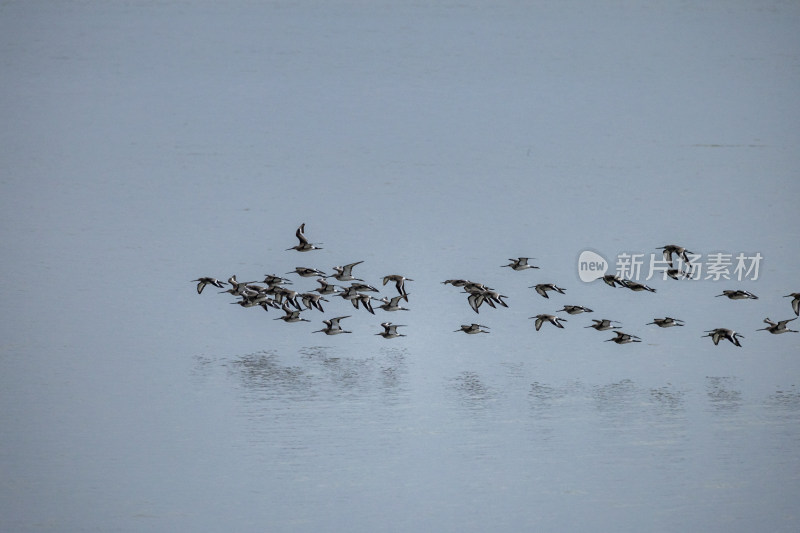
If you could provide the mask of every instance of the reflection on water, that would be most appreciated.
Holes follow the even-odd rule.
[[[191,371],[191,377],[199,384],[204,383],[213,375],[215,370],[219,363],[215,358],[199,354],[193,357],[194,364]]]
[[[478,374],[474,372],[464,371],[450,381],[449,387],[456,393],[460,405],[468,409],[475,410],[485,409],[489,403],[497,399],[498,395],[497,391],[485,384]]]
[[[563,418],[573,416],[574,411],[583,409],[583,405],[587,400],[587,387],[579,380],[562,386],[558,386],[537,382],[532,383],[528,391],[529,407],[537,419],[547,419],[553,417]]]
[[[336,460],[362,468],[361,463],[350,463],[358,457],[366,468],[381,460],[380,450],[387,450],[396,445],[394,440],[405,424],[399,405],[408,404],[407,351],[403,348],[382,347],[373,354],[358,357],[336,348],[313,346],[304,348],[293,354],[265,351],[234,357],[223,365],[241,404],[237,412],[245,429],[244,440],[249,444],[246,452],[255,460],[269,464],[302,492],[311,490],[309,484],[319,482],[318,474],[326,460]]]
[[[713,414],[730,414],[739,411],[745,403],[742,392],[743,379],[732,376],[708,376],[700,398],[691,399],[690,392],[668,383],[658,387],[641,387],[633,379],[625,378],[607,384],[589,385],[578,380],[561,384],[526,380],[526,366],[519,363],[503,363],[499,372],[490,375],[473,371],[463,371],[452,377],[443,377],[440,385],[459,406],[475,412],[493,406],[506,407],[513,396],[527,398],[529,415],[538,420],[553,418],[569,419],[591,407],[605,422],[614,425],[629,425],[639,420],[649,424],[672,423],[684,418],[690,405],[698,406],[701,398]],[[199,355],[194,357],[193,375],[203,379],[196,384],[202,387],[217,367],[226,368],[228,375],[236,379],[245,398],[252,402],[270,401],[291,402],[354,400],[376,400],[388,405],[399,402],[414,404],[413,385],[409,383],[409,360],[407,348],[383,347],[373,355],[360,356],[346,355],[331,347],[314,346],[301,349],[294,357],[267,350],[234,357]],[[761,399],[760,406],[772,412],[800,416],[800,390],[793,384],[778,389]]]
[[[669,384],[668,385],[650,390],[650,396],[656,406],[663,412],[676,415],[682,413],[685,409],[686,395],[685,391],[678,390]]]
[[[767,405],[778,409],[787,411],[796,414],[800,414],[800,392],[793,384],[791,386],[785,389],[778,390],[773,394],[768,397]]]
[[[705,512],[704,502],[747,502],[779,472],[784,484],[797,477],[794,445],[800,437],[800,391],[792,384],[756,395],[747,379],[735,377],[699,377],[679,383],[653,381],[652,376],[630,375],[596,383],[574,376],[560,381],[543,378],[541,370],[520,362],[438,367],[405,348],[383,347],[371,353],[354,353],[340,347],[309,346],[291,353],[269,350],[231,357],[196,357],[195,372],[201,376],[195,387],[225,386],[234,400],[235,429],[240,432],[235,456],[273,481],[270,498],[303,501],[307,513],[331,504],[331,492],[344,491],[349,497],[368,501],[386,483],[414,493],[441,482],[439,489],[426,492],[426,505],[433,509],[451,506],[456,513],[468,511],[487,494],[496,502],[513,501],[514,510],[569,494],[605,507],[641,512],[654,507],[652,487],[660,487],[658,505],[696,518]],[[625,484],[609,491],[609,480],[625,480]]]
[[[638,390],[633,381],[629,379],[623,379],[621,381],[602,386],[595,387],[592,394],[595,402],[595,406],[600,413],[612,415],[628,411],[635,406],[634,399]]]
[[[509,380],[516,381],[520,380],[525,379],[526,375],[526,365],[522,362],[509,362],[505,361],[500,363],[501,368],[503,368]]]
[[[706,377],[706,388],[708,399],[713,410],[719,413],[731,413],[739,410],[742,402],[742,395],[737,377]]]
[[[629,378],[602,385],[589,385],[576,381],[559,386],[533,381],[528,392],[528,397],[531,414],[535,419],[548,424],[538,426],[539,431],[546,432],[560,424],[596,425],[596,431],[609,431],[619,434],[628,432],[648,434],[646,438],[640,435],[637,442],[669,445],[675,437],[685,435],[687,393],[669,384],[655,388],[642,387]]]
[[[707,442],[725,442],[714,446],[716,467],[731,468],[742,458],[728,432],[737,432],[737,439],[768,430],[776,440],[772,448],[778,455],[788,441],[798,437],[797,423],[800,418],[800,391],[792,384],[746,402],[741,388],[747,381],[737,377],[706,377],[697,388],[668,384],[644,386],[631,377],[592,385],[578,379],[561,383],[530,380],[530,368],[518,363],[441,375],[415,381],[410,378],[416,360],[403,348],[382,348],[373,354],[351,354],[338,348],[311,346],[290,355],[271,350],[233,357],[196,356],[193,373],[203,378],[194,385],[208,387],[215,368],[223,370],[241,401],[239,411],[246,422],[251,451],[266,462],[274,455],[281,461],[279,467],[289,477],[324,461],[331,454],[343,461],[358,460],[359,468],[386,464],[386,450],[392,450],[396,462],[412,461],[416,440],[433,442],[442,449],[458,449],[460,461],[482,462],[489,469],[494,463],[498,447],[511,451],[537,445],[555,461],[567,461],[567,452],[584,461],[618,462],[669,472],[683,464],[696,465],[698,456],[707,453]],[[697,425],[697,418],[710,415],[712,424]],[[657,464],[652,463],[653,453],[659,454]],[[444,403],[435,401],[443,393]]]
[[[583,404],[587,401],[585,385],[579,381],[572,382],[562,386],[557,386],[536,381],[530,384],[527,396],[530,416],[533,423],[532,428],[535,436],[543,442],[550,443],[556,439],[560,427],[566,424],[573,425],[581,423],[579,419],[584,408]]]
[[[530,385],[529,397],[531,401],[531,407],[535,409],[544,410],[553,407],[554,403],[564,398],[570,392],[565,388],[558,388],[545,384],[535,382]]]
[[[767,410],[768,420],[773,424],[780,426],[796,428],[800,426],[800,392],[794,384],[790,386],[777,390],[766,399],[765,406]],[[800,480],[800,473],[798,477]]]
[[[287,365],[279,354],[273,351],[263,351],[235,358],[228,364],[229,372],[239,380],[241,389],[250,400],[257,401],[273,400],[290,401],[333,400],[337,398],[381,398],[387,401],[395,400],[406,388],[406,351],[402,348],[382,348],[376,356],[364,358],[341,356],[328,347],[310,347],[300,350],[299,362]]]
[[[230,371],[238,376],[246,389],[258,392],[261,397],[279,396],[290,399],[294,398],[301,394],[307,399],[307,393],[314,393],[311,389],[311,379],[303,368],[296,366],[285,366],[280,363],[276,352],[263,351],[241,357],[230,362]]]

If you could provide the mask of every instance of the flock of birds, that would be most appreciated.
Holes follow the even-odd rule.
[[[333,267],[334,273],[328,274],[315,268],[299,267],[283,275],[295,274],[305,278],[315,277],[319,287],[307,292],[299,293],[285,286],[292,284],[291,279],[273,274],[266,275],[262,281],[239,282],[234,274],[225,282],[213,277],[201,277],[192,281],[197,283],[197,293],[201,294],[207,285],[219,288],[231,287],[221,292],[238,297],[234,303],[244,307],[260,307],[267,311],[271,308],[283,310],[284,314],[276,319],[289,323],[311,321],[300,316],[302,312],[314,309],[324,313],[323,302],[330,302],[325,296],[340,297],[351,302],[355,309],[362,309],[374,315],[376,308],[389,312],[410,310],[401,305],[401,301],[408,302],[410,298],[404,283],[413,280],[398,274],[385,275],[382,280],[384,286],[392,281],[397,292],[394,296],[377,298],[371,294],[381,292],[377,288],[354,276],[353,269],[364,261]],[[467,296],[467,303],[476,314],[484,303],[493,308],[508,306],[504,299],[508,297],[481,283],[463,279],[449,279],[441,283],[462,289]],[[671,244],[659,247],[669,268],[665,273],[675,280],[690,276],[693,266],[689,257],[691,253],[683,247]],[[595,319],[586,327],[601,331],[612,331],[615,336],[605,341],[621,344],[641,342],[641,337],[621,331],[618,320]],[[767,327],[757,330],[777,334],[799,331],[788,328],[787,324],[800,316],[800,292],[788,294],[795,317],[777,322],[764,318]],[[597,278],[608,285],[636,291],[657,292],[651,287],[610,273]],[[724,339],[739,347],[744,336],[728,327],[704,331],[716,346]],[[343,328],[340,322],[352,315],[346,315],[323,320],[324,328],[314,331],[332,335],[353,333]],[[546,323],[562,330],[567,319],[553,314],[539,314],[532,317],[536,332]],[[297,245],[287,249],[303,252],[323,249],[317,243],[310,243],[305,236],[305,223],[296,230]],[[541,283],[529,287],[542,297],[549,299],[549,293],[565,294],[565,290],[553,283]],[[406,336],[396,328],[405,326],[387,321],[380,324],[383,330],[375,334],[388,339]],[[531,264],[529,256],[509,259],[510,263],[502,266],[517,271],[540,268]],[[759,299],[753,293],[743,290],[725,290],[717,297],[726,297],[732,300]],[[685,326],[682,320],[667,316],[658,318],[647,324],[664,328]],[[463,324],[455,331],[470,334],[488,334],[489,327],[478,323]],[[581,305],[565,305],[558,311],[573,315],[594,311]],[[350,282],[347,286],[332,282],[331,278],[341,283]],[[673,261],[673,255],[682,261],[677,264]],[[374,300],[381,305],[372,305]]]
[[[354,277],[353,269],[364,261],[357,262],[333,267],[334,273],[328,274],[315,268],[297,267],[284,275],[294,274],[306,278],[315,277],[320,286],[308,292],[299,293],[285,286],[292,284],[291,279],[269,273],[262,281],[239,282],[234,274],[225,282],[212,277],[202,277],[191,281],[196,282],[199,295],[208,284],[220,288],[230,284],[230,288],[222,292],[234,295],[239,299],[231,303],[246,307],[260,307],[267,311],[271,308],[282,310],[285,314],[275,319],[290,323],[311,321],[300,316],[301,312],[314,309],[324,313],[323,302],[330,302],[325,296],[337,296],[351,302],[355,309],[361,308],[374,315],[376,310],[373,301],[382,302],[377,307],[386,311],[410,310],[400,304],[400,300],[409,301],[404,282],[413,280],[397,274],[383,276],[383,285],[393,282],[398,292],[398,296],[377,298],[369,293],[378,293],[379,289],[366,283],[363,279]],[[330,335],[352,333],[341,326],[340,321],[352,315],[344,315],[321,321],[326,327],[313,333],[321,332]],[[287,249],[302,252],[323,249],[316,243],[310,243],[305,236],[305,225],[303,222],[295,233],[300,244]],[[405,326],[386,321],[380,324],[383,330],[375,334],[388,339],[405,336],[396,329]],[[330,277],[339,282],[351,282],[347,287],[330,282]]]

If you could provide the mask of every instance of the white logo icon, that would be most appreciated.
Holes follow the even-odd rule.
[[[597,253],[589,250],[584,250],[580,255],[578,259],[578,271],[580,279],[584,282],[591,282],[605,275],[608,269],[608,261],[603,257]]]

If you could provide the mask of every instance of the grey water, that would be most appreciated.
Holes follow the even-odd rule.
[[[800,334],[770,335],[762,321],[792,319],[789,293],[798,292],[800,125],[800,6],[793,2],[619,3],[455,2],[13,2],[0,5],[0,272],[0,531],[797,531],[800,483]],[[211,286],[198,295],[192,280],[202,276],[256,280],[305,266],[323,269],[363,260],[353,271],[391,297],[395,288],[380,279],[392,273],[408,276],[409,311],[369,313],[335,297],[300,323],[283,323],[280,310],[243,309]],[[589,249],[613,264],[621,254],[661,257],[656,247],[675,242],[701,255],[706,274],[699,280],[644,279],[656,292],[636,292],[580,280],[578,256]],[[482,282],[506,295],[509,308],[471,310],[461,290],[440,282],[456,277]],[[529,316],[555,312],[565,304],[590,306],[593,314],[567,315],[564,330],[546,324],[537,333]],[[623,345],[605,341],[614,335],[586,328],[593,318],[614,319],[643,342]],[[701,337],[718,326],[743,334],[742,347]],[[737,280],[736,255],[762,256],[758,271]],[[299,224],[322,251],[290,252]],[[706,277],[713,253],[732,258],[725,278]],[[347,335],[323,336],[322,319],[343,315]],[[531,256],[539,269],[516,272],[500,266],[517,256]],[[377,335],[384,320],[403,325],[404,338],[384,339]],[[716,296],[726,289],[748,289],[760,299],[735,301]],[[646,324],[661,315],[681,318],[686,326],[662,329]],[[530,286],[553,282],[567,290],[544,300]],[[467,335],[453,331],[474,321],[488,326],[490,334]],[[317,283],[290,273],[295,291],[310,291]]]

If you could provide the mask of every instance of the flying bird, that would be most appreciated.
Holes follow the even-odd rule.
[[[723,293],[716,297],[725,296],[732,300],[751,299],[758,299],[758,297],[752,293],[748,291],[742,290],[723,290]]]
[[[606,339],[606,341],[612,341],[618,344],[624,344],[637,342],[641,342],[641,340],[638,336],[621,332],[622,331],[615,331],[615,337],[610,339]]]
[[[734,331],[730,329],[724,328],[715,328],[715,329],[706,331],[707,335],[701,337],[711,337],[715,345],[718,345],[719,341],[723,339],[727,339],[737,347],[741,347],[738,337],[744,338],[744,336],[739,334]]]
[[[198,282],[197,289],[197,293],[201,294],[206,285],[210,284],[221,289],[226,283],[212,277],[202,277],[191,281],[194,282]]]
[[[560,321],[565,321],[567,320],[553,315],[547,314],[540,314],[533,317],[528,317],[531,319],[536,319],[535,323],[535,327],[536,331],[539,331],[544,322],[547,321],[558,328],[564,328]]]
[[[785,325],[789,322],[797,319],[797,317],[785,320],[777,322],[778,323],[772,321],[768,318],[765,318],[763,322],[769,325],[765,328],[761,328],[757,331],[764,330],[768,331],[773,334],[779,334],[789,332],[799,332],[796,330],[791,330]]]
[[[657,325],[662,328],[672,327],[677,326],[684,326],[683,321],[679,319],[675,319],[671,317],[666,317],[662,318],[654,318],[653,322],[646,324],[649,325]]]
[[[320,276],[324,278],[328,276],[325,273],[317,269],[305,267],[296,267],[294,271],[289,272],[285,273],[288,274],[295,273],[302,277],[309,277]]]
[[[596,278],[601,280],[608,285],[612,287],[620,286],[623,287],[627,287],[626,281],[622,279],[622,278],[615,274],[607,274],[603,276],[598,278]]]
[[[539,267],[529,264],[528,261],[533,258],[524,257],[520,257],[516,259],[512,258],[508,260],[512,262],[507,265],[502,265],[502,267],[509,267],[516,271],[519,271],[529,269],[538,269]]]
[[[392,298],[384,297],[379,299],[373,298],[375,300],[384,303],[378,307],[386,311],[393,312],[393,311],[404,310],[408,311],[409,309],[399,305],[399,300],[404,297],[399,295]]]
[[[305,252],[313,250],[322,249],[314,244],[310,243],[306,238],[304,234],[305,226],[305,222],[296,230],[296,236],[299,240],[299,244],[285,250],[296,250],[301,252]],[[321,242],[316,244],[322,244]]]
[[[334,335],[344,333],[352,333],[351,331],[347,331],[342,329],[340,324],[340,320],[351,317],[348,314],[347,316],[343,316],[332,318],[329,320],[325,320],[321,321],[327,326],[321,330],[313,331],[316,332],[322,332],[328,335]]]
[[[370,300],[375,299],[367,294],[358,293],[355,297],[350,299],[351,302],[356,309],[360,308],[359,307],[359,303],[363,304],[364,309],[366,309],[369,313],[374,314],[374,310]]]
[[[575,305],[565,305],[562,309],[556,312],[566,312],[571,315],[574,315],[582,313],[590,313],[594,311],[583,306]]]
[[[639,283],[635,281],[625,280],[625,286],[629,289],[637,292],[642,291],[646,291],[655,293],[656,290],[644,284]]]
[[[491,329],[486,326],[474,323],[469,325],[461,325],[459,329],[453,332],[463,332],[467,334],[490,333],[489,331],[484,331],[487,329]]]
[[[383,285],[385,286],[389,281],[393,281],[398,292],[403,298],[408,303],[408,294],[405,289],[404,285],[405,281],[414,281],[413,279],[407,278],[401,275],[394,274],[392,275],[388,275],[383,277]]]
[[[282,320],[288,323],[301,322],[301,321],[310,322],[310,320],[300,317],[300,311],[295,309],[295,311],[288,307],[288,302],[284,302],[281,308],[286,314],[273,320]]]
[[[364,281],[363,279],[352,277],[352,268],[364,262],[362,260],[342,266],[334,266],[333,269],[337,272],[331,276],[340,281]]]
[[[404,327],[404,325],[396,325],[389,322],[385,322],[380,324],[384,329],[384,331],[376,334],[388,339],[402,336],[406,336],[406,335],[398,333],[397,330],[398,327]]]
[[[328,300],[322,297],[322,294],[307,293],[303,293],[299,295],[302,302],[306,309],[310,309],[314,308],[320,311],[320,312],[324,312],[321,301],[328,302]]]
[[[599,331],[604,331],[612,329],[617,329],[622,327],[620,326],[612,326],[611,323],[618,323],[620,322],[607,319],[602,319],[600,320],[594,319],[591,320],[595,323],[584,328],[593,328]]]
[[[534,288],[537,293],[545,298],[550,298],[546,291],[554,291],[564,295],[565,289],[559,287],[554,284],[550,283],[545,284],[537,284],[528,288]]]
[[[655,249],[662,249],[664,260],[667,261],[671,268],[674,268],[672,255],[674,254],[682,260],[687,265],[691,268],[690,259],[687,255],[692,253],[684,248],[684,247],[673,244],[669,244]]]

